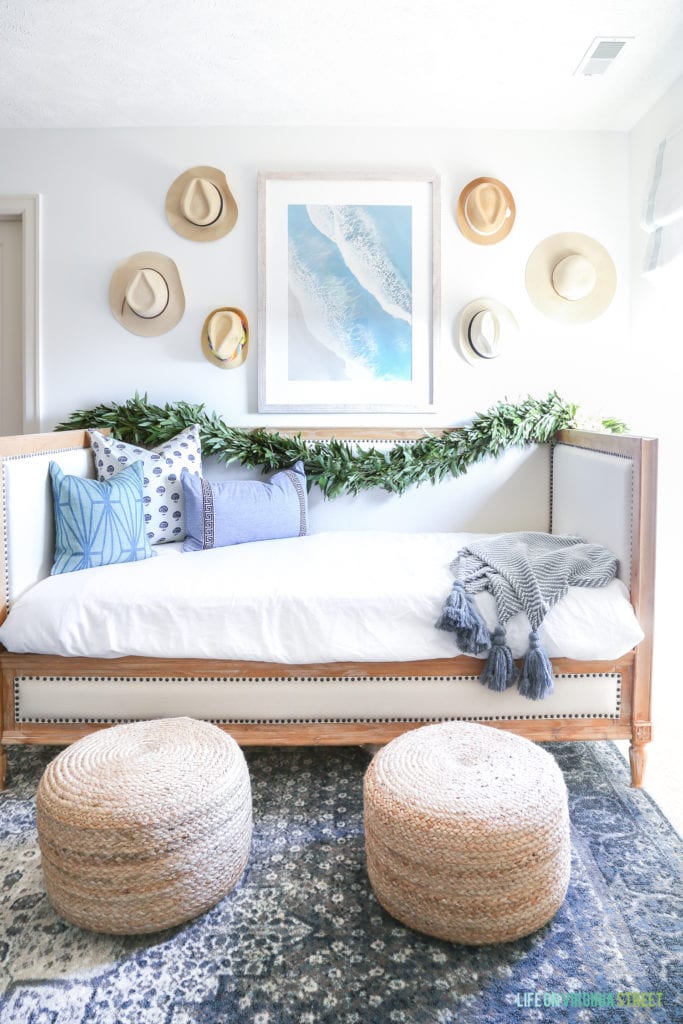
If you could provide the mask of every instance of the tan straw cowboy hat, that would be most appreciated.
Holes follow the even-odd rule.
[[[573,231],[550,236],[536,246],[528,260],[526,268],[526,288],[535,307],[551,319],[568,324],[580,324],[594,319],[606,310],[613,298],[616,288],[616,269],[608,252],[601,244],[589,236]]]
[[[221,238],[233,228],[237,219],[237,206],[224,173],[216,168],[208,166],[198,166],[190,169],[179,176],[168,190],[165,208],[170,225],[177,233],[190,240],[209,241]]]
[[[204,322],[202,333],[202,350],[208,360],[223,369],[233,369],[242,365],[247,358],[249,342],[249,330],[247,318],[242,311],[234,307],[222,307],[211,312]]]
[[[173,260],[159,252],[142,252],[129,257],[117,266],[112,275],[109,292],[109,300],[112,313],[122,326],[136,335],[152,337],[165,333],[175,327],[182,317],[185,309],[184,292],[177,267]]]
[[[469,182],[461,192],[457,202],[456,215],[458,224],[463,235],[477,244],[486,245],[494,244],[504,239],[511,231],[515,218],[515,204],[510,190],[498,179],[487,177],[480,177]]]

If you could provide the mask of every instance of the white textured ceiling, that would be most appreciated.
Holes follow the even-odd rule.
[[[98,0],[0,0],[0,125],[34,127],[265,125],[422,125],[629,130],[683,72],[683,0],[439,0]],[[594,36],[634,36],[604,77],[577,77],[572,74]]]

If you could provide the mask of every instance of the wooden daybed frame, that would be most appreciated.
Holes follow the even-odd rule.
[[[554,441],[590,451],[625,457],[632,462],[631,553],[630,598],[645,636],[635,649],[614,661],[553,660],[555,674],[618,673],[621,677],[621,699],[618,717],[515,719],[487,723],[539,741],[630,740],[630,763],[633,786],[641,786],[645,764],[645,747],[651,738],[651,684],[655,540],[656,441],[632,436],[617,436],[572,430],[559,432]],[[95,677],[103,682],[114,677],[135,678],[162,677],[233,680],[262,676],[274,679],[353,678],[449,677],[479,675],[482,661],[469,657],[411,662],[335,663],[294,665],[231,661],[159,659],[136,657],[109,659],[65,658],[52,656],[8,653],[0,644],[0,668],[2,675],[2,716],[0,726],[0,788],[5,786],[7,744],[68,744],[113,722],[17,722],[15,715],[15,681],[20,677]],[[223,726],[243,745],[381,744],[409,729],[424,725],[424,721],[365,722],[233,723]],[[0,471],[5,458],[90,445],[86,431],[73,431],[0,439]],[[418,430],[335,430],[296,430],[305,437],[376,438],[406,440],[424,435]],[[7,545],[4,494],[0,488],[0,577],[6,578]],[[7,616],[7,600],[0,597],[0,623]]]

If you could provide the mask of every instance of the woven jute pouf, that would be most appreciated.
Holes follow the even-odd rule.
[[[452,942],[475,945],[510,941],[532,933],[552,918],[565,898],[570,874],[570,837],[566,785],[554,758],[535,744],[511,733],[478,724],[452,722],[422,727],[397,737],[375,755],[363,780],[367,867],[374,893],[387,912],[412,929]]]
[[[235,740],[215,725],[185,717],[132,723],[107,728],[78,741],[59,754],[46,768],[37,791],[37,827],[46,889],[53,906],[64,919],[89,930],[117,934],[144,934],[177,925],[206,911],[233,889],[243,873],[250,851],[252,827],[251,787],[245,758]]]

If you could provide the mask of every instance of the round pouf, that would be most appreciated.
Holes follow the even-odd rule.
[[[566,896],[570,870],[570,842],[567,792],[563,777],[553,757],[530,741],[493,727],[468,723],[451,722],[422,727],[397,737],[375,755],[364,777],[364,802],[367,866],[371,885],[380,903],[393,916],[412,929],[452,942],[475,945],[511,941],[537,930],[555,914]]]
[[[251,788],[246,760],[234,739],[213,724],[184,717],[133,723],[111,727],[81,739],[61,752],[46,768],[37,791],[37,828],[47,894],[58,913],[70,922],[93,931],[118,934],[140,934],[161,930],[191,919],[212,907],[238,883],[250,853],[252,825]]]

